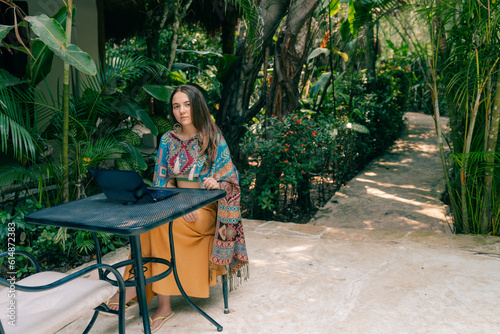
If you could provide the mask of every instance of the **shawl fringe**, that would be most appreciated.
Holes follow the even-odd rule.
[[[227,278],[229,285],[229,292],[236,290],[242,283],[250,278],[250,269],[248,263],[241,263],[238,269],[232,268],[234,270],[231,270],[230,265],[225,265],[223,266],[210,263],[210,280],[212,280],[215,273],[217,282],[222,282],[222,275],[227,273]]]

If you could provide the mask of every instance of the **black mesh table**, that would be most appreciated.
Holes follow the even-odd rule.
[[[105,232],[129,237],[131,248],[131,259],[129,263],[134,265],[135,281],[128,283],[136,285],[137,295],[145,333],[150,333],[150,324],[145,289],[146,281],[143,270],[136,270],[143,267],[144,262],[142,256],[140,241],[140,234],[172,221],[222,198],[226,195],[225,190],[179,189],[179,193],[162,201],[150,203],[123,204],[119,202],[109,200],[102,194],[48,208],[30,214],[25,218],[30,223],[84,230],[94,232]],[[191,301],[184,291],[178,277],[175,261],[175,251],[172,230],[172,223],[169,227],[171,256],[170,264],[175,280],[182,295],[186,301],[208,320],[217,327],[217,331],[222,331],[222,327]],[[100,253],[96,246],[97,261],[100,262]],[[159,259],[160,263],[170,265],[165,259]],[[155,259],[148,258],[148,261],[155,262]],[[148,279],[148,284],[153,280]],[[167,275],[157,278],[161,279]],[[123,261],[120,266],[127,261]]]

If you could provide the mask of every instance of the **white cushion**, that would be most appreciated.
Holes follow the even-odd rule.
[[[15,291],[15,298],[9,297],[9,288],[4,287],[0,292],[0,320],[6,334],[47,333],[53,333],[92,310],[113,295],[114,289],[110,283],[103,281],[85,278],[77,278],[56,288],[39,292]],[[51,283],[66,276],[66,274],[55,272],[41,272],[21,280],[17,284],[28,286],[39,286]],[[10,325],[9,308],[11,300],[15,300],[15,326]]]

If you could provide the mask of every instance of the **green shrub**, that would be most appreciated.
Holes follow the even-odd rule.
[[[407,98],[403,96],[408,89],[409,82],[391,75],[391,71],[380,72],[375,81],[368,82],[362,73],[344,74],[335,81],[335,94],[330,94],[318,112],[300,110],[281,119],[273,116],[266,117],[264,112],[254,119],[254,123],[249,128],[241,144],[242,154],[248,157],[249,161],[240,171],[243,201],[243,216],[250,218],[302,222],[306,222],[318,207],[322,206],[336,190],[354,176],[371,160],[385,151],[399,136],[404,126],[403,115]]]
[[[352,138],[352,131],[343,130],[342,121],[335,120],[330,114],[325,116],[306,111],[300,111],[281,119],[273,116],[269,117],[267,128],[265,124],[265,117],[262,113],[257,121],[246,134],[241,145],[242,153],[249,157],[248,167],[243,170],[241,180],[244,196],[244,212],[248,217],[261,218],[272,216],[287,217],[291,219],[301,213],[309,212],[316,207],[310,197],[311,185],[311,180],[315,178],[327,178],[331,179],[338,175],[332,175],[330,165],[332,161],[339,161],[345,157],[335,155],[342,152],[338,149],[340,132]]]

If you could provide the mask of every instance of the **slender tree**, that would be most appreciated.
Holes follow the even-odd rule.
[[[500,13],[500,4],[492,1],[480,2],[469,0],[458,3],[450,0],[424,1],[420,12],[428,23],[433,47],[433,63],[437,72],[438,84],[435,90],[440,90],[444,96],[450,121],[450,136],[451,160],[443,165],[451,168],[448,192],[455,220],[454,225],[458,233],[498,233],[499,191],[500,181],[497,176],[499,163],[497,150],[498,132],[498,88],[499,60],[497,51],[500,46],[499,25],[497,18]]]

